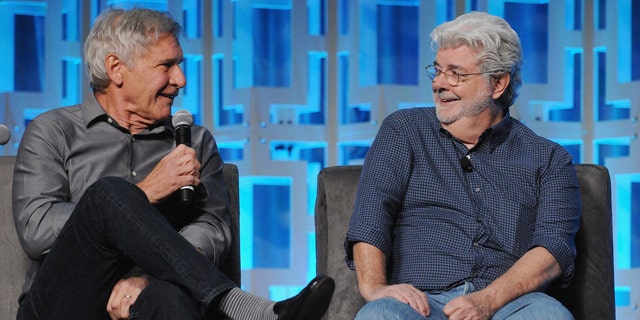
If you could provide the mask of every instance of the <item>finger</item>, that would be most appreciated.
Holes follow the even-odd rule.
[[[133,303],[134,299],[131,295],[125,295],[120,306],[120,312],[119,317],[122,319],[127,319],[129,316],[129,311],[130,307]]]
[[[417,293],[415,293],[410,296],[409,300],[409,304],[412,308],[425,317],[429,315],[430,311],[428,303],[425,295],[421,292]]]

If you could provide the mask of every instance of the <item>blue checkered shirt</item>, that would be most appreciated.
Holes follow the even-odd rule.
[[[574,237],[578,229],[581,210],[577,178],[571,156],[560,145],[538,136],[520,122],[507,114],[504,120],[482,134],[477,145],[470,150],[439,125],[434,108],[415,108],[396,111],[385,119],[365,159],[354,210],[345,242],[348,265],[353,268],[352,245],[361,241],[377,246],[388,258],[388,280],[390,284],[409,283],[422,290],[445,290],[465,281],[471,281],[479,289],[484,288],[508,269],[526,252],[535,247],[544,247],[555,257],[563,272],[562,282],[566,284],[573,275],[576,251]],[[473,169],[465,171],[459,160],[466,155]]]

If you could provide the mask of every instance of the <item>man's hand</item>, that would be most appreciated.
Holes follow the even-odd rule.
[[[426,317],[430,314],[430,310],[426,296],[422,291],[409,284],[399,284],[395,285],[384,285],[376,286],[366,293],[366,298],[364,292],[363,295],[367,301],[371,301],[382,298],[391,297],[410,306],[419,313],[425,317]]]
[[[140,294],[148,284],[148,279],[143,276],[138,277],[133,277],[119,280],[112,290],[106,309],[112,320],[124,319],[128,319],[130,306],[134,304]]]
[[[147,196],[150,202],[154,204],[160,202],[168,197],[177,190],[185,186],[197,186],[200,182],[199,178],[201,165],[197,159],[195,150],[184,145],[178,145],[175,149],[164,157],[160,161],[147,177],[136,185],[143,190]]]
[[[443,311],[449,320],[483,320],[490,319],[497,310],[497,308],[492,304],[493,300],[481,291],[477,291],[469,294],[458,297],[450,301],[444,306]]]

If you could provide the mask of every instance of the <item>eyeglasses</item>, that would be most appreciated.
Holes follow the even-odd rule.
[[[458,86],[460,82],[460,78],[466,76],[486,74],[493,73],[499,70],[495,70],[483,72],[462,74],[452,70],[443,71],[440,68],[433,65],[428,65],[430,66],[425,67],[426,73],[430,80],[433,82],[437,76],[443,74],[448,84],[452,86]]]

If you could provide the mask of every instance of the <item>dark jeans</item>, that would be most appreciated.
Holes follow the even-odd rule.
[[[148,202],[146,195],[134,185],[122,179],[109,177],[99,180],[87,190],[63,228],[54,245],[42,264],[29,293],[23,299],[17,319],[109,319],[106,307],[112,288],[135,264],[156,278],[142,293],[131,310],[132,318],[141,319],[193,319],[194,310],[202,315],[216,296],[237,286],[210,261],[174,230],[158,210]]]

